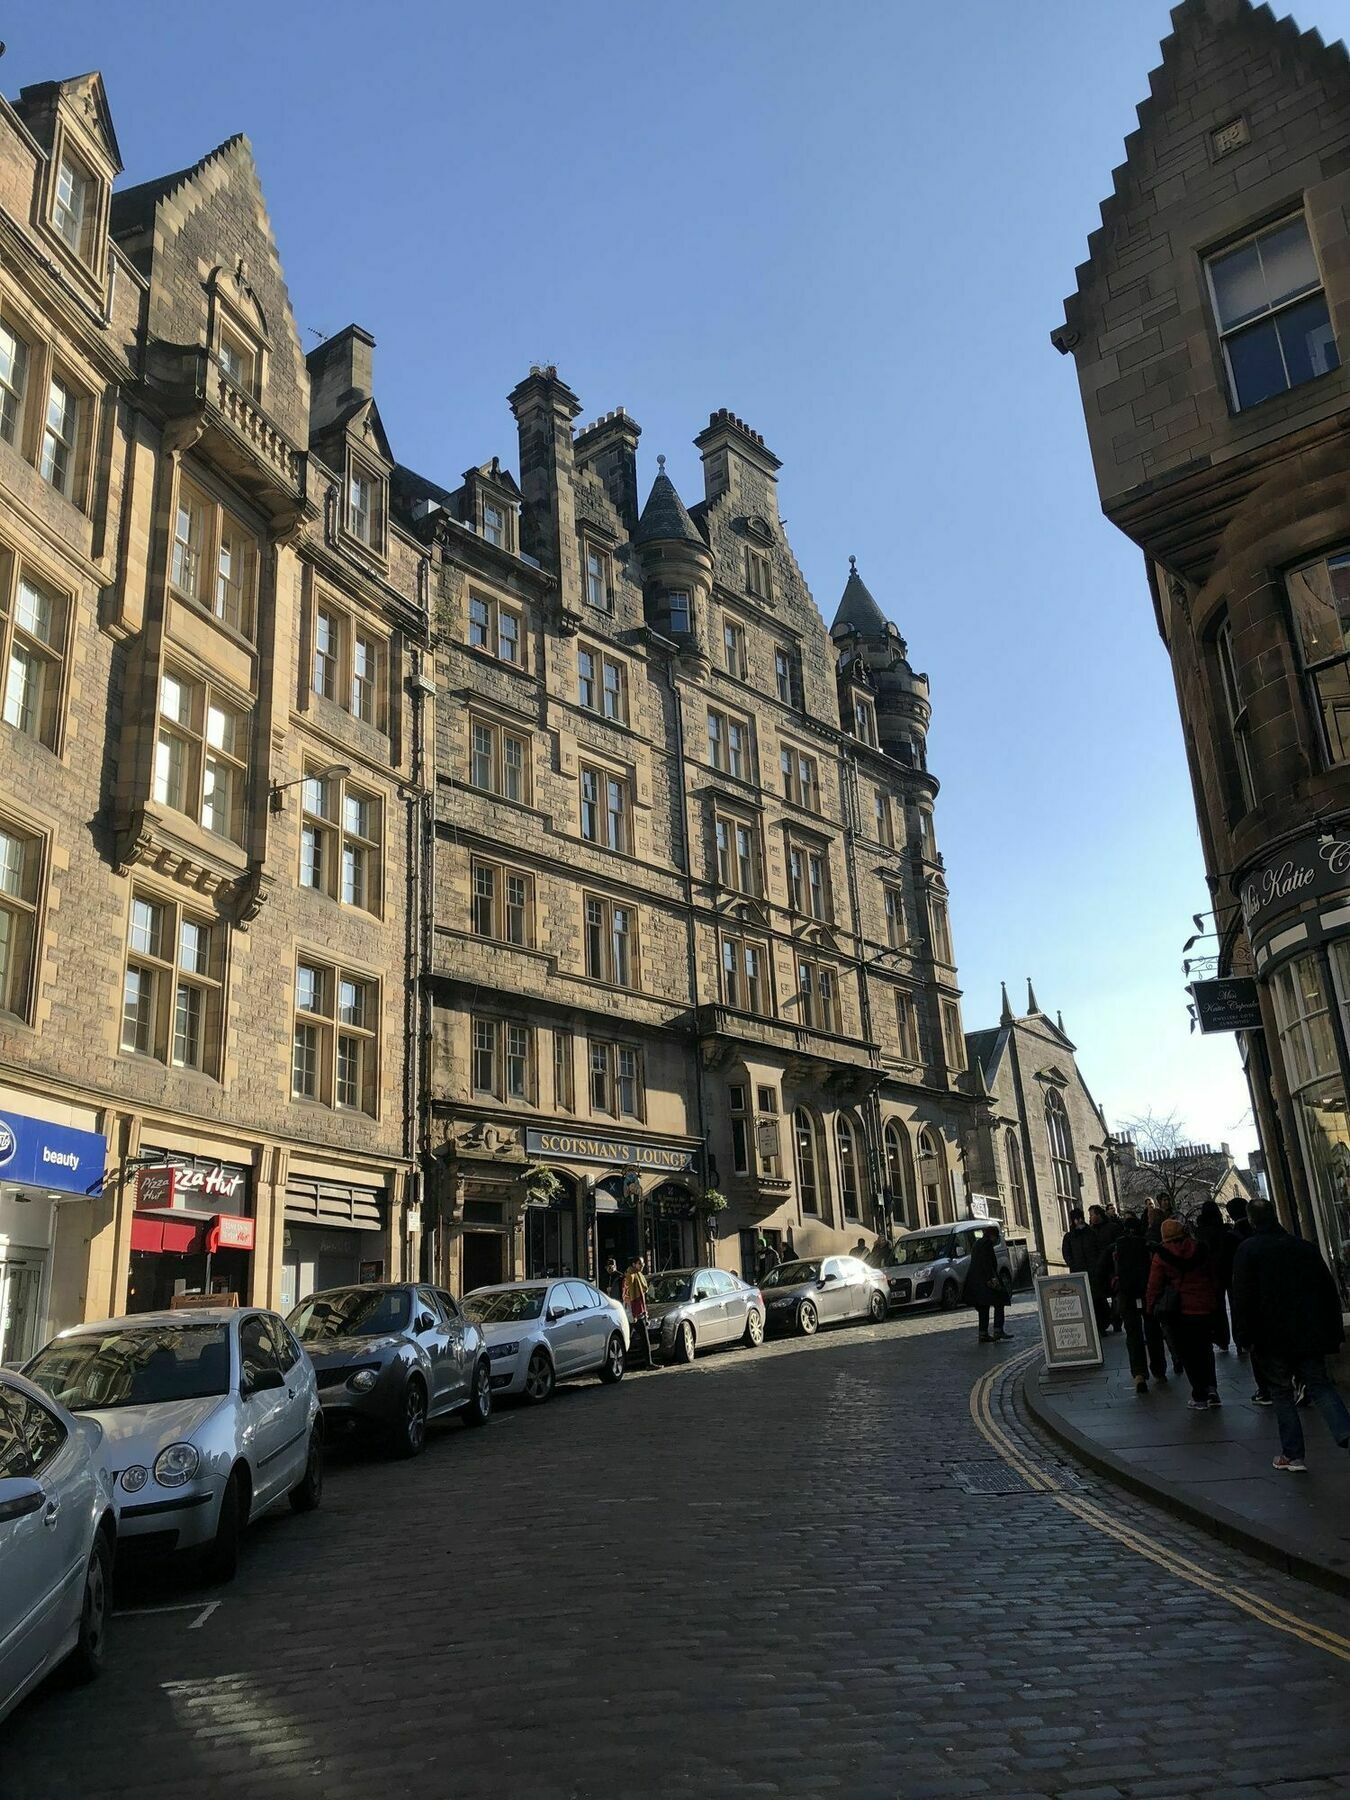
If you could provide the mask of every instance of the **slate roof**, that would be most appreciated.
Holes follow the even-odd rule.
[[[995,1053],[999,1048],[1004,1029],[1000,1026],[965,1033],[969,1061],[978,1063],[987,1077],[992,1074],[997,1065]]]
[[[850,557],[850,573],[833,623],[830,629],[831,636],[842,629],[855,629],[862,637],[877,637],[886,634],[887,620],[857,571],[856,558]]]
[[[705,548],[705,543],[671,481],[664,471],[664,457],[659,457],[660,468],[640,517],[633,541],[638,545],[655,541],[689,541]]]

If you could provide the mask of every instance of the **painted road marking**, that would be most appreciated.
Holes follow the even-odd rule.
[[[221,1605],[222,1601],[214,1600],[203,1605],[197,1601],[159,1606],[125,1608],[113,1613],[112,1617],[122,1619],[191,1611],[198,1616],[188,1624],[187,1629],[196,1630],[201,1628]]]
[[[1038,1466],[1009,1438],[993,1415],[990,1398],[996,1379],[1023,1372],[1041,1352],[1034,1347],[1010,1357],[981,1376],[970,1392],[970,1413],[978,1431],[1034,1492],[1043,1493],[1082,1521],[1175,1576],[1236,1607],[1270,1627],[1297,1638],[1345,1662],[1350,1662],[1350,1640],[1238,1586],[1114,1517],[1094,1503],[1066,1493],[1052,1474]]]

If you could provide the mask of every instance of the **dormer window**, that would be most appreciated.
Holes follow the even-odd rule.
[[[1206,267],[1234,408],[1240,411],[1338,368],[1339,359],[1321,276],[1304,216],[1299,213],[1253,235],[1207,259]]]
[[[771,566],[768,556],[761,551],[747,547],[747,589],[751,595],[766,600],[772,598],[772,581]]]
[[[610,559],[604,551],[593,545],[587,544],[585,551],[586,602],[598,611],[609,612],[613,610]]]
[[[384,548],[384,519],[383,484],[374,471],[353,460],[349,467],[346,515],[346,529],[351,536],[376,553],[382,553]]]
[[[854,701],[854,735],[862,743],[875,747],[877,742],[876,721],[874,707],[870,700],[857,697]]]
[[[675,635],[689,635],[692,629],[691,616],[691,599],[688,591],[672,590],[667,595],[668,622],[671,633]]]
[[[67,148],[60,154],[53,191],[51,218],[55,230],[73,253],[85,261],[89,260],[95,209],[95,185],[93,177]]]
[[[489,543],[498,547],[505,547],[505,517],[503,509],[494,503],[485,500],[482,511],[482,534]]]

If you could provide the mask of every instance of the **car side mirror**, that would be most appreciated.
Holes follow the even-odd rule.
[[[252,1377],[241,1382],[241,1397],[248,1398],[260,1392],[276,1390],[284,1387],[284,1377],[281,1371],[275,1368],[264,1368]]]
[[[820,1279],[820,1285],[823,1286],[838,1279],[837,1272],[831,1271],[823,1274]]]
[[[418,1333],[423,1333],[435,1328],[436,1320],[428,1313],[424,1312],[418,1316],[415,1328]]]
[[[547,1317],[550,1322],[555,1322],[569,1315],[570,1309],[565,1307],[553,1306],[548,1309]]]
[[[0,1525],[33,1514],[43,1505],[45,1491],[37,1480],[19,1477],[0,1480]]]

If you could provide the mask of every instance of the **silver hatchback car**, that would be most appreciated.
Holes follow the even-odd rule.
[[[753,1348],[764,1340],[765,1310],[762,1294],[731,1272],[712,1267],[669,1271],[651,1279],[648,1296],[649,1334],[653,1351],[667,1361],[689,1363],[698,1349],[740,1341]]]
[[[119,1551],[202,1549],[212,1577],[228,1581],[236,1571],[241,1529],[284,1495],[297,1512],[318,1506],[323,1480],[322,1423],[313,1367],[299,1343],[276,1314],[252,1308],[203,1308],[131,1316],[72,1328],[51,1341],[27,1364],[24,1373],[74,1415],[92,1415],[101,1426],[117,1512]]]
[[[768,1273],[761,1285],[766,1304],[769,1330],[793,1330],[806,1337],[814,1334],[821,1325],[860,1319],[880,1323],[887,1315],[886,1284],[882,1273],[853,1256],[833,1256],[782,1264]]]
[[[998,1221],[973,1219],[903,1234],[894,1241],[891,1263],[884,1270],[891,1307],[935,1304],[947,1311],[955,1308],[961,1297],[976,1236],[994,1229],[998,1234],[995,1250],[997,1265],[1013,1280],[1008,1248]]]

